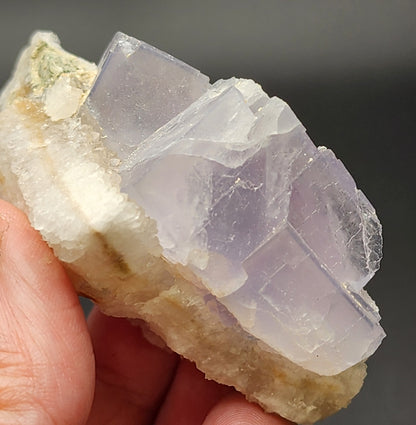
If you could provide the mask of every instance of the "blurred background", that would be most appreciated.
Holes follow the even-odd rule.
[[[57,32],[65,49],[97,62],[113,34],[119,30],[156,46],[189,63],[211,77],[211,81],[221,78],[236,76],[254,79],[271,95],[277,95],[289,103],[303,123],[315,144],[330,147],[345,164],[361,188],[375,206],[384,228],[384,257],[381,270],[367,287],[379,306],[383,317],[382,324],[388,335],[381,347],[369,361],[368,376],[363,389],[348,408],[321,423],[325,425],[375,424],[380,425],[409,425],[415,423],[416,341],[415,221],[416,215],[415,179],[416,159],[416,1],[412,0],[281,0],[129,1],[125,0],[63,1],[3,1],[1,5],[0,22],[0,84],[4,84],[11,72],[17,54],[35,29],[47,29]]]

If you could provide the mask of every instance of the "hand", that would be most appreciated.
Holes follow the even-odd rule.
[[[106,317],[95,308],[86,323],[76,294],[62,266],[36,231],[32,229],[24,215],[4,201],[0,201],[0,423],[6,425],[13,424],[48,425],[52,424],[79,425],[151,425],[281,425],[290,423],[274,415],[265,414],[258,406],[249,403],[232,389],[204,379],[203,375],[191,363],[181,359],[173,353],[150,344],[142,335],[140,328],[131,325],[127,320]]]

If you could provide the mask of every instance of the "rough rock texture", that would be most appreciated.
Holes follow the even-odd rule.
[[[365,357],[373,352],[383,335],[378,326],[376,306],[360,289],[367,277],[342,285],[342,296],[352,300],[370,311],[354,324],[370,324],[378,333],[368,336],[370,342],[354,365],[337,374],[320,374],[301,366],[302,360],[292,361],[271,345],[268,339],[252,332],[249,324],[243,323],[229,296],[235,293],[234,287],[225,294],[217,294],[212,274],[204,281],[204,267],[199,256],[185,255],[186,261],[174,257],[175,251],[168,243],[164,245],[159,218],[151,215],[149,208],[132,201],[120,188],[125,184],[125,173],[132,175],[131,158],[139,159],[133,145],[117,157],[108,147],[110,137],[104,138],[90,101],[78,112],[88,94],[97,72],[96,66],[63,51],[52,33],[36,33],[30,45],[21,55],[13,78],[3,91],[0,102],[0,196],[14,203],[28,214],[32,224],[42,235],[69,270],[78,291],[94,299],[107,314],[144,319],[155,333],[162,337],[170,348],[195,362],[208,378],[234,386],[251,400],[298,423],[312,423],[346,406],[361,387],[365,376]],[[379,260],[376,255],[364,253],[366,276],[371,276]],[[361,217],[372,216],[373,212],[365,198],[361,198]],[[212,89],[221,97],[221,87],[239,85],[234,81],[220,82]],[[174,113],[192,114],[192,106],[183,104]],[[249,105],[256,103],[253,97],[249,102],[238,88],[232,92]],[[151,137],[153,129],[143,131],[143,139]],[[333,161],[331,154],[321,150],[318,155],[329,156],[329,164]],[[169,117],[162,117],[156,126],[165,124]],[[299,225],[308,222],[293,214]],[[354,346],[348,351],[348,340],[343,350],[357,353]],[[203,98],[205,88],[195,83]],[[256,85],[253,92],[264,100]],[[312,369],[321,367],[304,361]],[[357,263],[349,263],[347,268],[354,269]],[[178,128],[171,120],[167,125]],[[341,276],[346,268],[337,269]],[[167,126],[158,134],[165,135]],[[350,321],[346,330],[353,327]],[[301,204],[300,211],[307,212]]]

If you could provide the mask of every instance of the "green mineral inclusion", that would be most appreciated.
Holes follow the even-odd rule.
[[[32,88],[35,94],[41,94],[47,88],[52,86],[62,74],[75,74],[85,72],[77,64],[77,58],[69,53],[58,50],[45,42],[41,42],[37,48],[33,52],[31,56],[31,69],[30,76]]]

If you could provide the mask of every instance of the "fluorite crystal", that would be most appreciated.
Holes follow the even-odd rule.
[[[251,80],[232,79],[209,85],[207,77],[187,65],[144,43],[118,32],[101,61],[98,77],[85,104],[106,134],[106,145],[122,159],[120,169],[123,190],[157,222],[159,240],[163,248],[163,255],[172,263],[185,266],[195,274],[197,282],[210,292],[213,301],[222,304],[230,314],[225,320],[236,319],[245,330],[294,362],[322,375],[334,375],[367,358],[375,351],[384,336],[377,309],[363,288],[378,268],[381,256],[381,228],[374,210],[343,165],[329,149],[314,147],[303,126],[286,103],[276,97],[270,98]]]
[[[56,37],[49,33],[36,33],[18,61],[14,76],[2,92],[0,102],[0,196],[21,207],[67,268],[78,291],[94,299],[107,314],[144,319],[172,350],[195,362],[208,378],[233,386],[266,409],[300,423],[311,423],[346,406],[362,385],[365,374],[364,361],[375,351],[384,336],[377,307],[363,288],[378,268],[381,256],[381,227],[373,208],[340,161],[325,147],[316,148],[288,104],[275,97],[269,98],[254,81],[233,78],[210,84],[208,78],[193,68],[147,44],[118,32],[105,53],[97,70],[95,66],[62,50]]]

